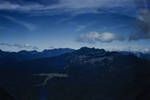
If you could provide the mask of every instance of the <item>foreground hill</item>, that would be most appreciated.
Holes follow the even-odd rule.
[[[6,87],[15,95],[18,100],[41,100],[43,97],[46,100],[61,100],[59,99],[68,100],[150,100],[150,91],[149,93],[150,87],[150,61],[146,59],[141,58],[132,53],[118,52],[108,52],[103,49],[99,49],[83,47],[78,50],[66,53],[53,57],[49,57],[37,59],[28,60],[17,62],[1,64],[0,77],[2,86]],[[48,75],[48,79],[46,78]]]

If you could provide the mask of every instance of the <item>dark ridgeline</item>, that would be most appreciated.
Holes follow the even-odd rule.
[[[73,49],[65,48],[61,48],[57,49],[50,49],[44,50],[40,52],[36,51],[25,51],[25,50],[17,52],[7,52],[0,50],[0,60],[3,60],[0,62],[4,62],[4,60],[9,61],[7,60],[14,62],[14,60],[17,61],[21,61],[30,60],[43,58],[50,57],[58,56],[62,54],[71,52],[75,51]]]
[[[3,62],[3,57],[0,64],[0,75],[1,83],[7,88],[14,88],[9,91],[14,94],[17,100],[41,100],[42,98],[48,100],[107,100],[149,100],[150,91],[149,86],[150,88],[150,62],[148,54],[125,52],[108,52],[103,49],[99,49],[83,47],[78,50],[74,50],[70,52],[66,52],[56,56],[50,57],[44,57],[35,59],[23,60],[19,61],[14,59],[15,60],[9,60],[6,58],[4,59],[8,62]],[[42,86],[38,86],[36,85],[42,83],[45,77],[41,76],[35,76],[32,74],[39,74],[42,73],[54,73],[58,74],[61,73],[69,75],[65,78],[54,77],[49,79],[46,85]]]

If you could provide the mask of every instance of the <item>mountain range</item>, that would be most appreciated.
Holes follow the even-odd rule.
[[[150,91],[149,93],[150,87],[150,61],[147,54],[139,53],[126,52],[116,51],[106,51],[103,49],[90,48],[86,47],[83,47],[77,50],[69,49],[62,49],[46,50],[42,52],[32,51],[31,52],[23,51],[17,53],[0,51],[0,81],[1,79],[0,86],[5,87],[14,97],[17,100],[61,100],[59,99],[68,100],[150,100]]]

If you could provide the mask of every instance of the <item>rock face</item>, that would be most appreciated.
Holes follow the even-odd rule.
[[[0,75],[1,83],[5,84],[8,88],[16,87],[13,92],[18,100],[30,100],[28,99],[34,100],[38,98],[47,98],[47,100],[61,100],[59,99],[68,100],[149,100],[150,90],[150,62],[149,60],[138,57],[132,53],[124,52],[108,52],[102,49],[99,49],[83,47],[84,48],[67,53],[54,57],[37,59],[12,63],[3,64],[0,71]],[[47,89],[42,89],[43,93],[40,94],[47,97],[41,97],[38,93],[41,87],[34,86],[41,83],[46,80],[46,84],[43,86]],[[53,79],[52,76],[56,76]]]

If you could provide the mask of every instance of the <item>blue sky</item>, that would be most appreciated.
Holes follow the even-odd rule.
[[[103,48],[109,50],[130,50],[149,51],[150,49],[149,43],[150,35],[150,5],[149,7],[150,1],[148,0],[0,0],[0,49],[9,51],[30,50],[39,50],[55,48],[74,48],[76,49],[85,46],[100,48]]]

